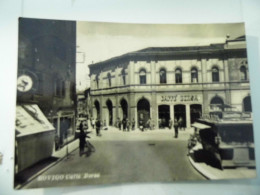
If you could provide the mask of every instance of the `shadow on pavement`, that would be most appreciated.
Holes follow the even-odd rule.
[[[22,185],[27,182],[30,178],[42,170],[58,160],[58,158],[52,157],[45,159],[41,161],[22,171],[15,175],[15,180],[14,187],[19,186],[17,185]]]
[[[214,155],[213,155],[209,152],[202,149],[198,149],[200,150],[197,150],[190,154],[190,156],[196,164],[197,163],[206,163],[208,165],[218,169],[221,170],[220,165],[219,167],[219,163],[214,157]]]

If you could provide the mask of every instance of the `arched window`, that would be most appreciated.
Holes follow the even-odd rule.
[[[247,71],[245,66],[241,66],[240,69],[240,77],[242,81],[248,80],[247,79]]]
[[[252,97],[248,96],[244,98],[243,101],[243,108],[244,112],[252,112],[251,99],[251,98]]]
[[[146,84],[146,73],[145,69],[141,69],[139,73],[140,80],[140,84]]]
[[[222,110],[223,112],[224,108],[224,103],[222,99],[218,96],[216,96],[213,98],[212,99],[210,103],[211,108],[214,110]]]
[[[178,67],[175,71],[175,82],[178,83],[182,83],[182,70],[179,68]]]
[[[219,69],[217,67],[213,67],[212,70],[212,82],[219,82]]]
[[[191,70],[191,82],[193,83],[197,83],[198,81],[198,72],[197,68],[193,67]]]
[[[160,78],[160,83],[163,83],[161,84],[166,83],[167,83],[166,72],[166,71],[163,67],[162,70],[161,68],[159,72]]]
[[[122,77],[123,85],[126,85],[126,76],[125,69],[122,69],[121,73]]]
[[[99,79],[97,74],[95,78],[96,82],[96,87],[99,88]]]
[[[111,87],[111,74],[109,72],[107,75],[108,82],[108,86]]]

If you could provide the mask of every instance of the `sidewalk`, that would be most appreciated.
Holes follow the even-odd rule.
[[[189,158],[190,162],[195,169],[205,177],[210,180],[232,179],[237,179],[254,178],[257,176],[256,173],[256,169],[249,169],[246,167],[242,167],[225,169],[221,170],[205,163],[206,162],[196,162],[194,158],[193,157],[194,153],[200,151],[198,150],[202,150],[202,146],[199,144],[197,144],[194,148],[190,150],[189,154]]]
[[[75,150],[79,147],[79,140],[77,139],[73,141],[66,145],[62,148],[60,150],[56,151],[53,152],[52,156],[47,159],[43,160],[28,168],[24,170],[20,173],[15,176],[15,189],[21,189],[21,188],[47,170],[55,165],[62,160],[67,157],[69,158],[69,154]]]

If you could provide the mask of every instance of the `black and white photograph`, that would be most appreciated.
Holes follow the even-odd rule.
[[[21,189],[91,185],[100,185],[138,183],[170,183],[188,181],[199,181],[256,178],[256,169],[252,109],[249,71],[251,67],[247,57],[245,23],[193,24],[147,24],[92,22],[25,18],[19,18],[17,85],[15,132],[14,189]]]

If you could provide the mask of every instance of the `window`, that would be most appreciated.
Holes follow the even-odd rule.
[[[143,69],[141,69],[139,73],[140,80],[140,84],[146,84],[146,71]]]
[[[99,88],[99,79],[97,74],[95,78],[96,82],[96,88]]]
[[[66,87],[65,85],[65,81],[60,80],[62,79],[59,79],[55,80],[54,90],[56,91],[54,92],[55,96],[61,97],[65,97],[65,91]]]
[[[166,83],[167,83],[166,74],[166,70],[164,69],[160,69],[159,73],[160,77],[160,83],[163,83],[161,84]]]
[[[193,83],[197,83],[198,81],[198,72],[197,68],[192,68],[191,71],[191,82]]]
[[[108,82],[108,86],[111,87],[111,74],[109,72],[107,75]]]
[[[243,81],[247,80],[247,71],[245,66],[241,66],[240,69],[240,75],[241,81]]]
[[[123,85],[126,85],[126,76],[125,69],[122,69],[121,73],[122,77]]]
[[[61,84],[61,96],[64,97],[65,97],[65,90],[66,88],[65,81],[62,81]]]
[[[182,83],[182,72],[180,68],[177,68],[175,71],[175,82],[178,83]]]
[[[213,67],[212,70],[212,81],[215,82],[219,82],[219,69],[217,67]]]

